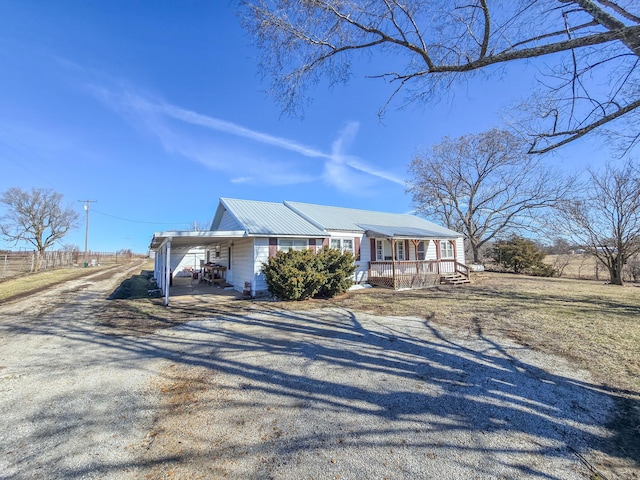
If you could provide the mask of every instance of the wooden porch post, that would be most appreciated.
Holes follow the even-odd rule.
[[[396,256],[395,243],[395,239],[391,238],[392,261],[392,284],[394,291],[396,288],[396,274],[395,270],[396,266]]]

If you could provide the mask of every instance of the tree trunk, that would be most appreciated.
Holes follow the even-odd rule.
[[[480,262],[479,248],[475,245],[472,245],[473,263],[475,264],[479,264]]]
[[[617,262],[612,262],[611,266],[608,267],[610,276],[610,283],[614,285],[618,285],[622,286],[624,284],[622,276],[622,268],[618,267]]]

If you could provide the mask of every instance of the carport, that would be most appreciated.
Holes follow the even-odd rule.
[[[163,293],[165,306],[169,306],[169,298],[171,282],[172,264],[172,249],[185,248],[189,249],[201,247],[206,248],[221,242],[226,242],[231,247],[233,244],[233,240],[245,237],[247,233],[243,230],[217,230],[213,231],[177,231],[155,232],[149,247],[151,251],[155,251],[154,274],[159,287]]]

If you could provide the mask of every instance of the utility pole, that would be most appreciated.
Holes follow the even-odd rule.
[[[84,267],[88,266],[87,253],[88,255],[88,242],[89,220],[89,207],[90,203],[98,203],[94,200],[79,200],[78,202],[84,203],[84,209],[86,213],[86,221],[85,236],[84,259]]]

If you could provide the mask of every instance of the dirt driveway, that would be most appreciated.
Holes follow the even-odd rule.
[[[147,335],[114,335],[95,322],[95,313],[106,305],[106,298],[127,272],[113,276],[99,275],[69,282],[46,293],[0,306],[0,478],[148,478],[313,479],[490,478],[573,479],[596,478],[587,463],[609,473],[612,459],[607,456],[608,429],[604,428],[613,403],[609,395],[590,382],[588,373],[575,370],[560,358],[543,355],[505,341],[487,338],[473,332],[461,337],[420,319],[378,317],[336,308],[306,312],[251,310],[213,314],[207,307],[188,324]],[[638,478],[632,468],[624,470],[626,478]]]

